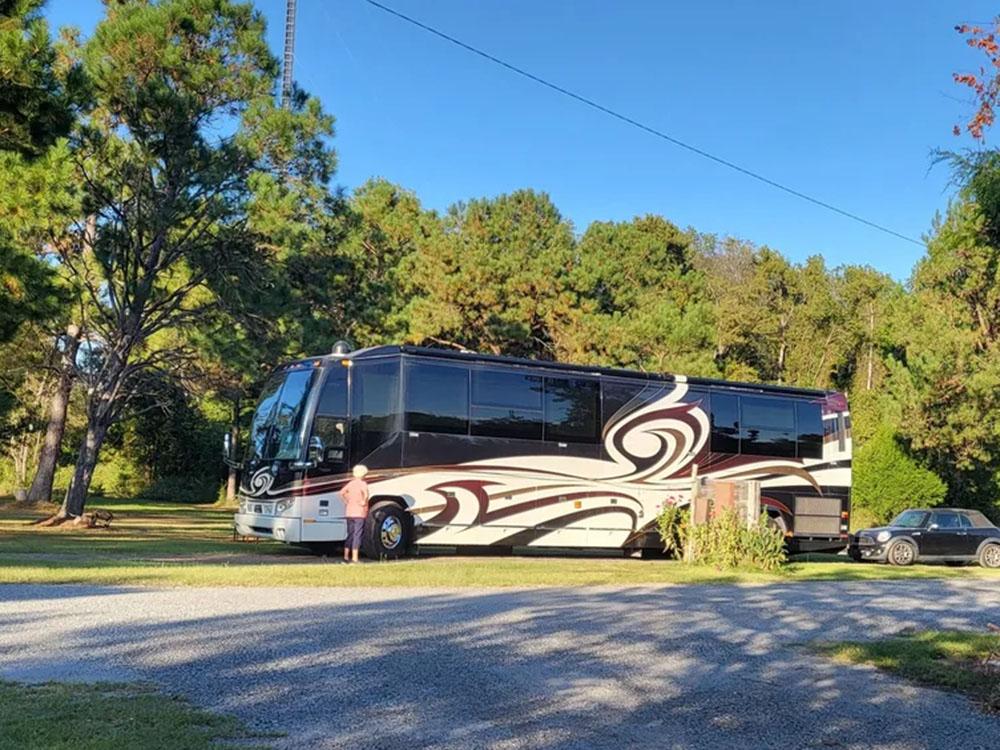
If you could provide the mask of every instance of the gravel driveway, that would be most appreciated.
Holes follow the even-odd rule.
[[[757,587],[719,586],[429,591],[293,588],[129,589],[82,586],[0,586],[0,675],[11,679],[152,680],[207,707],[236,714],[257,727],[285,732],[288,747],[350,748],[620,748],[638,746],[668,748],[997,748],[1000,744],[1000,719],[981,714],[964,697],[910,686],[867,668],[838,666],[807,654],[798,644],[811,640],[877,637],[912,627],[981,628],[989,621],[1000,622],[1000,590],[995,582],[970,580],[783,584]]]

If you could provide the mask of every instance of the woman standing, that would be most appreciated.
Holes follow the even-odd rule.
[[[344,562],[358,562],[364,523],[368,513],[369,497],[369,485],[363,480],[368,471],[366,466],[359,464],[354,467],[353,472],[354,479],[348,482],[340,491],[341,498],[345,505],[345,515],[347,527],[347,535],[344,545]]]

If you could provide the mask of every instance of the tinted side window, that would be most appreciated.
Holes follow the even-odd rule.
[[[820,405],[815,403],[796,401],[795,404],[798,446],[798,457],[803,458],[821,458],[823,451],[824,427]]]
[[[361,462],[393,433],[398,430],[399,361],[390,362],[368,363],[360,362],[353,367],[351,378],[352,430],[351,437],[353,462]]]
[[[534,440],[542,440],[542,402],[543,385],[541,376],[528,375],[512,370],[484,370],[472,370],[471,431],[472,435]]]
[[[973,527],[978,528],[991,528],[994,526],[985,515],[978,511],[970,511],[967,515]]]
[[[346,416],[348,412],[348,401],[347,368],[340,365],[335,365],[328,370],[316,412],[321,415]]]
[[[467,435],[469,422],[469,372],[465,368],[445,365],[418,363],[409,363],[406,368],[407,378],[405,391],[406,413],[406,429],[413,431]]]
[[[956,529],[960,528],[960,523],[958,515],[952,512],[932,512],[930,520],[930,524],[937,524],[940,529]]]
[[[634,383],[606,381],[602,383],[602,406],[603,412],[602,425],[607,426],[610,422],[620,419],[639,403],[634,403],[646,387],[644,383]]]
[[[599,429],[600,389],[597,381],[574,378],[545,378],[544,407],[545,439],[550,441],[588,443],[597,442]]]
[[[794,457],[796,453],[795,414],[793,401],[754,397],[741,397],[740,401],[741,423],[741,453],[748,454],[787,457]]]
[[[319,459],[325,470],[342,470],[346,457],[346,447],[348,400],[347,367],[336,365],[328,370],[314,417],[312,435],[321,439],[325,450]]]
[[[473,370],[472,375],[473,391],[472,400],[475,405],[509,407],[542,410],[542,377],[525,374],[515,371],[491,370]]]
[[[491,407],[473,406],[471,410],[472,424],[472,435],[532,440],[542,440],[542,416],[540,411],[534,411],[519,409],[509,409],[501,407]]]
[[[740,452],[740,442],[739,399],[735,395],[719,393],[712,393],[709,399],[711,419],[711,450],[715,452],[736,454]]]

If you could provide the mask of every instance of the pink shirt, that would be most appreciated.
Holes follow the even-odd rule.
[[[368,511],[369,488],[367,483],[363,479],[354,478],[345,485],[340,491],[341,498],[345,505],[345,517],[350,518],[366,518]]]

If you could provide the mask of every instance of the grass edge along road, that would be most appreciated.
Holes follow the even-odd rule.
[[[1000,713],[1000,664],[985,664],[984,660],[988,654],[1000,652],[1000,638],[997,634],[959,631],[919,631],[893,638],[871,641],[851,641],[811,644],[812,650],[842,663],[869,665],[923,685],[961,693],[970,697],[985,710]]]
[[[393,562],[343,566],[335,556],[325,561],[299,548],[272,542],[246,543],[232,541],[232,510],[217,507],[143,501],[96,500],[93,506],[110,509],[116,516],[111,529],[37,528],[30,523],[45,512],[0,504],[0,583],[165,586],[341,586],[447,588],[462,587],[520,587],[549,586],[765,583],[804,581],[951,578],[992,578],[1000,581],[1000,571],[986,571],[976,567],[916,566],[905,568],[856,563],[820,555],[821,562],[795,562],[775,573],[717,569],[660,560],[645,561],[606,557],[536,557],[416,556]]]
[[[211,713],[196,708],[182,698],[161,694],[150,686],[142,684],[48,682],[34,684],[0,681],[0,746],[25,750],[49,750],[53,747],[80,750],[109,750],[113,748],[142,748],[146,750],[165,750],[182,747],[191,750],[232,747],[247,748],[267,748],[265,740],[272,735],[262,735],[251,732],[235,718]]]

